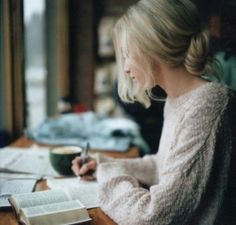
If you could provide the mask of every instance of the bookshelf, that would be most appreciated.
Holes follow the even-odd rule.
[[[98,114],[105,115],[116,115],[121,113],[121,112],[114,99],[113,94],[114,84],[116,80],[117,74],[115,59],[115,55],[112,40],[112,30],[117,20],[122,14],[129,6],[138,0],[101,0],[96,2],[98,3],[95,6],[96,29],[95,42],[96,40],[95,57],[95,67],[94,74],[95,78],[94,83],[94,92],[95,96],[94,101],[94,109]]]
[[[128,6],[137,1],[138,0],[89,0],[85,1],[71,0],[69,3],[69,43],[69,77],[70,83],[69,88],[71,97],[76,104],[83,105],[86,110],[93,110],[99,114],[108,115],[116,114],[117,109],[112,96],[113,85],[117,75],[115,65],[115,57],[110,34],[112,27],[119,16],[126,10]]]

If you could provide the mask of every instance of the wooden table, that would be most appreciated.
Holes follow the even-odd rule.
[[[92,224],[95,225],[113,225],[117,224],[106,215],[103,212],[100,208],[95,208],[93,209],[88,210],[89,214],[92,219]],[[138,148],[134,147],[123,153],[117,152],[102,152],[105,154],[113,157],[120,158],[130,158],[137,157],[139,156],[139,152]],[[0,211],[0,225],[16,225],[18,224],[16,219],[12,211]],[[33,142],[25,137],[22,137],[14,143],[13,142],[12,146],[17,147],[30,147],[33,143]],[[46,185],[46,181],[44,180],[37,183],[35,192],[36,191],[45,190],[49,188]],[[92,150],[95,151],[97,150]]]

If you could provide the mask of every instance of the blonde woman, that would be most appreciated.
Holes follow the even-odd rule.
[[[142,158],[122,160],[115,160],[98,155],[96,159],[90,158],[86,164],[81,167],[79,166],[80,158],[76,158],[72,163],[72,169],[76,175],[85,174],[90,170],[97,171],[93,176],[87,175],[84,179],[91,179],[95,176],[99,183],[99,196],[101,209],[120,225],[148,225],[152,224],[163,225],[198,225],[235,224],[236,218],[231,217],[236,209],[229,206],[235,204],[235,192],[233,188],[232,156],[235,139],[233,135],[235,128],[234,114],[235,102],[235,93],[225,86],[215,83],[208,82],[201,77],[210,71],[211,64],[208,52],[209,37],[208,32],[201,24],[198,12],[194,4],[189,0],[142,0],[130,7],[127,11],[118,21],[114,29],[114,42],[119,69],[118,88],[119,94],[123,101],[132,103],[138,101],[148,108],[150,104],[150,98],[157,98],[149,91],[158,84],[165,91],[167,95],[164,111],[164,123],[158,153],[154,155],[148,155]]]

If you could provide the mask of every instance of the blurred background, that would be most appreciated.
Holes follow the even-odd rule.
[[[1,91],[0,100],[1,104],[0,127],[8,131],[11,137],[15,138],[21,135],[24,128],[38,126],[45,118],[69,111],[78,112],[92,110],[104,115],[115,114],[117,110],[112,95],[113,83],[116,73],[114,52],[111,39],[111,29],[117,17],[131,4],[136,1],[114,1],[104,0],[98,1],[88,0],[84,1],[79,0],[0,0],[1,13]]]
[[[114,97],[115,82],[117,77],[114,51],[111,38],[111,31],[117,18],[126,10],[128,6],[138,1],[136,0],[9,0],[0,0],[0,43],[1,47],[0,64],[0,145],[3,146],[23,135],[25,129],[34,128],[48,118],[70,112],[77,113],[92,111],[99,115],[106,116],[123,116],[128,112],[140,114],[139,122],[150,115],[144,114],[140,108],[136,110],[124,110],[124,106]],[[221,7],[230,4],[228,8],[235,9],[235,4],[233,0],[223,1],[218,0],[208,2],[195,0],[201,10],[203,22],[208,23],[210,16],[221,15],[223,10],[225,21],[220,30],[230,27],[235,26],[233,12],[229,13]],[[158,115],[160,119],[157,126],[154,121],[154,127],[158,126],[158,131],[154,130],[160,134],[162,123],[162,112],[163,102],[152,110],[151,115]],[[227,31],[235,38],[235,30]]]

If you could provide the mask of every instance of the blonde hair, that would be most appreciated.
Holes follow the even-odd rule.
[[[123,101],[131,103],[135,101],[139,101],[147,107],[150,105],[150,98],[154,98],[151,92],[154,82],[153,69],[156,62],[160,62],[166,64],[171,67],[185,67],[188,72],[195,75],[203,75],[211,69],[211,63],[208,56],[209,46],[209,33],[207,29],[201,27],[200,17],[197,9],[193,3],[189,0],[141,0],[129,8],[125,14],[117,21],[113,31],[113,37],[119,74],[118,79],[118,93]],[[125,38],[125,51],[129,51],[129,49],[142,59],[142,62],[146,65],[144,73],[145,83],[143,86],[134,86],[130,77],[125,75],[123,69],[124,59],[123,61],[120,43],[122,34]]]

